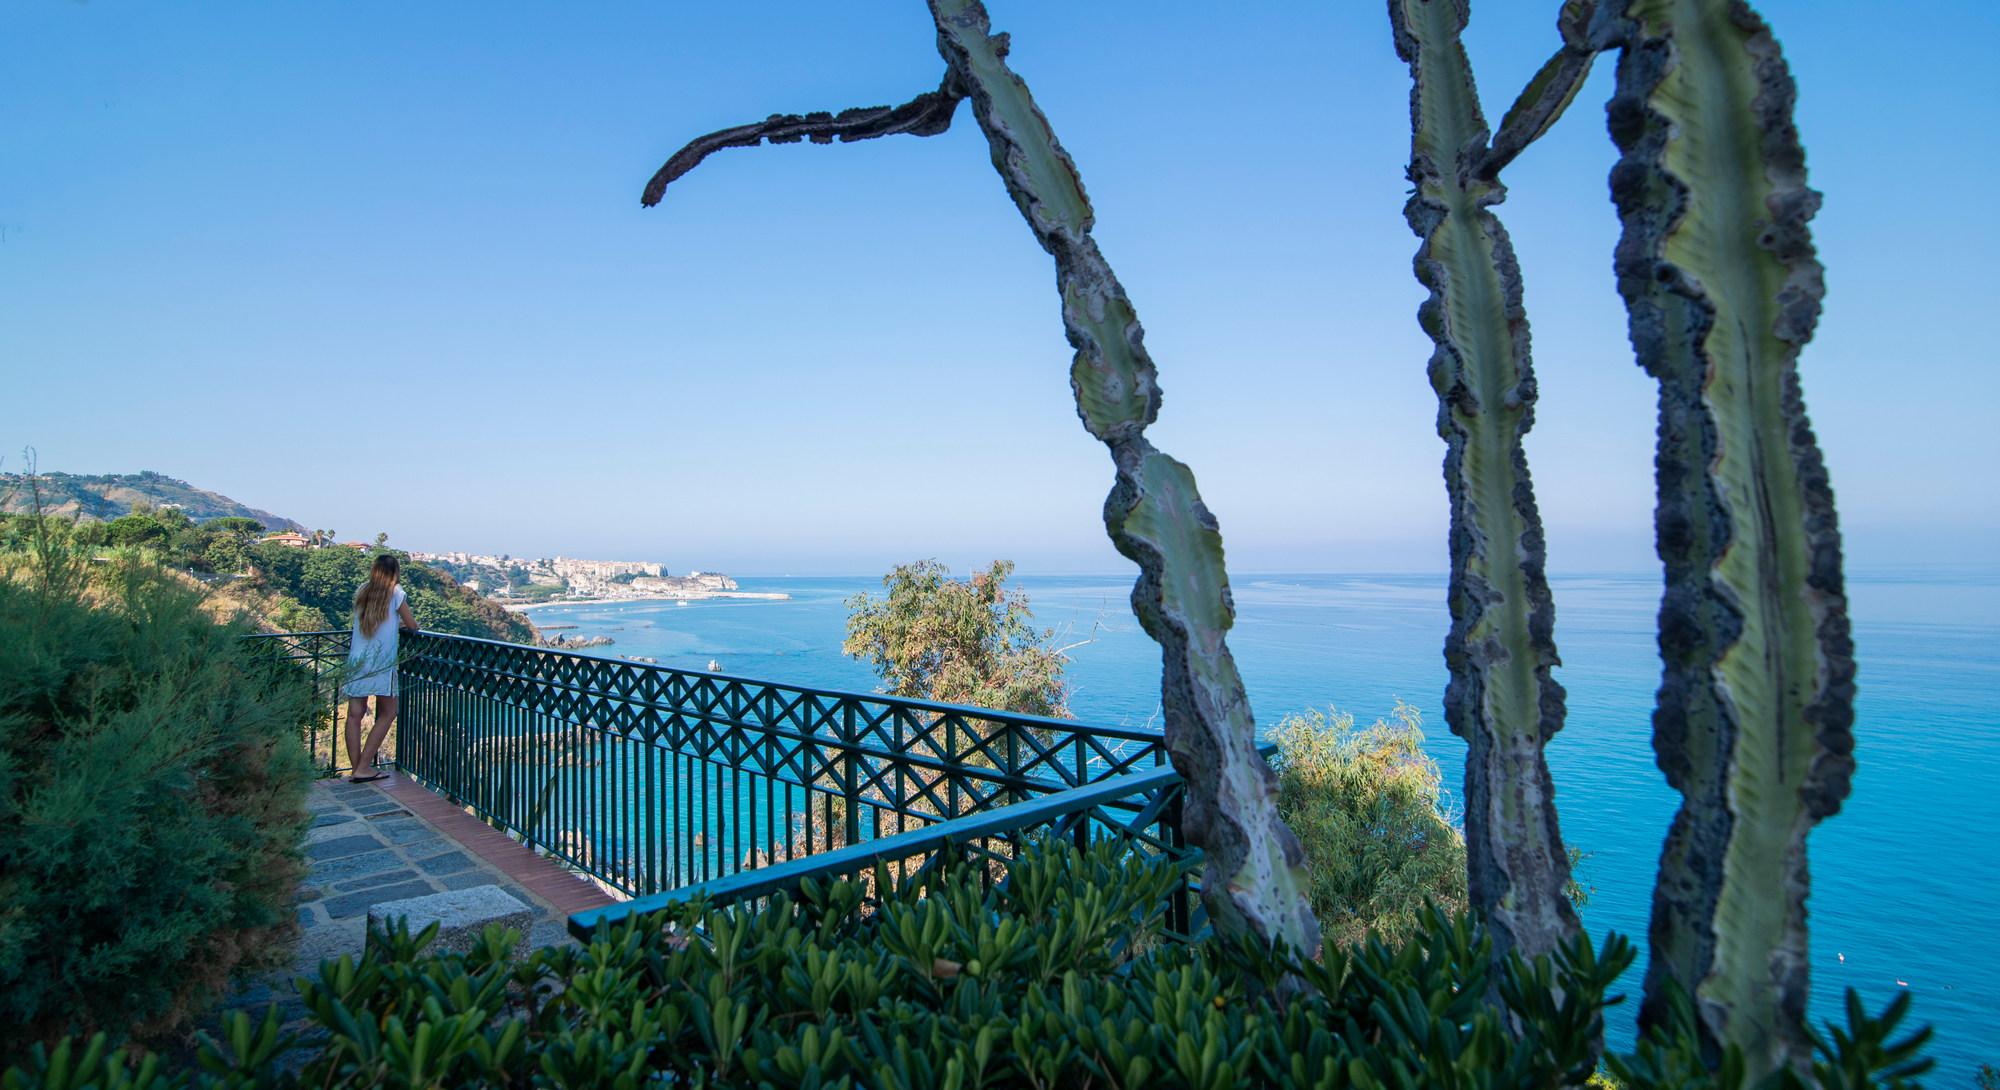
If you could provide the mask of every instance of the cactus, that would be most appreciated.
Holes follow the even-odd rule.
[[[1398,54],[1411,66],[1413,139],[1407,219],[1422,242],[1414,261],[1417,279],[1430,290],[1419,319],[1436,346],[1428,365],[1439,400],[1437,427],[1447,446],[1444,473],[1451,510],[1447,722],[1468,744],[1465,772],[1467,870],[1472,903],[1495,936],[1494,956],[1552,954],[1580,931],[1579,921],[1565,894],[1571,862],[1561,839],[1544,746],[1563,725],[1566,693],[1550,672],[1559,661],[1553,639],[1553,604],[1544,573],[1545,543],[1521,440],[1532,425],[1536,394],[1518,265],[1506,231],[1490,209],[1505,197],[1461,35],[1468,18],[1468,0],[1391,0],[1389,8]],[[1551,78],[1539,78],[1509,118],[1536,118],[1502,130],[1519,135],[1513,154],[1549,125],[1582,80],[1559,68]],[[1547,94],[1541,88],[1567,81],[1568,90]]]
[[[1659,383],[1657,547],[1667,575],[1659,622],[1664,674],[1653,731],[1658,764],[1684,799],[1666,840],[1654,899],[1643,1023],[1661,1024],[1677,988],[1691,992],[1709,1060],[1739,1048],[1753,1077],[1809,1061],[1805,837],[1814,823],[1838,811],[1852,776],[1854,674],[1833,497],[1802,403],[1795,362],[1818,317],[1823,284],[1806,225],[1820,200],[1805,182],[1804,156],[1791,118],[1795,87],[1769,28],[1742,0],[1628,0],[1620,7],[1620,57],[1609,128],[1622,154],[1610,182],[1624,230],[1615,261],[1638,361]]]
[[[1003,182],[1039,242],[1055,259],[1066,334],[1075,351],[1069,379],[1085,429],[1109,448],[1117,475],[1103,510],[1112,543],[1141,569],[1132,596],[1134,613],[1163,650],[1162,696],[1168,750],[1188,785],[1182,827],[1189,842],[1204,851],[1203,895],[1214,927],[1311,952],[1318,948],[1318,927],[1306,897],[1303,851],[1277,814],[1275,775],[1259,752],[1248,698],[1224,637],[1234,618],[1217,521],[1203,504],[1189,468],[1156,449],[1143,434],[1159,411],[1160,393],[1133,306],[1090,234],[1094,216],[1076,169],[1019,77],[1006,66],[1007,36],[991,34],[988,15],[979,0],[930,0],[946,72],[938,88],[903,106],[784,116],[703,136],[674,155],[649,184],[643,203],[656,204],[667,185],[719,148],[771,142],[856,140],[895,133],[930,135],[946,131],[959,99],[969,97]]]

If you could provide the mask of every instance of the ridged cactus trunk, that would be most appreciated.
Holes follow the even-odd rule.
[[[1467,744],[1464,798],[1470,899],[1495,938],[1496,956],[1548,954],[1580,932],[1580,924],[1566,894],[1571,865],[1560,834],[1544,746],[1563,725],[1566,694],[1554,679],[1553,604],[1545,576],[1544,537],[1521,440],[1532,425],[1536,393],[1519,268],[1507,233],[1491,209],[1504,199],[1475,85],[1461,36],[1468,18],[1468,0],[1389,0],[1396,47],[1412,71],[1412,193],[1405,215],[1422,242],[1415,259],[1416,276],[1432,293],[1420,309],[1420,322],[1435,344],[1428,371],[1439,400],[1437,427],[1446,444],[1444,474],[1451,511],[1447,723]]]
[[[1664,673],[1654,728],[1657,762],[1684,799],[1666,840],[1654,899],[1643,1022],[1659,1024],[1676,986],[1691,995],[1710,1059],[1740,1047],[1752,1076],[1808,1062],[1807,833],[1842,805],[1852,775],[1854,664],[1843,590],[1840,546],[1828,477],[1803,407],[1795,361],[1817,322],[1823,285],[1807,227],[1820,199],[1806,184],[1803,152],[1792,119],[1794,84],[1767,25],[1741,0],[1632,0],[1621,5],[1624,22],[1610,129],[1623,155],[1610,180],[1624,230],[1615,261],[1638,361],[1659,383],[1657,546],[1667,577],[1659,621]]]
[[[975,117],[988,138],[995,167],[1038,241],[1055,258],[1065,331],[1075,353],[1069,377],[1082,423],[1111,453],[1117,477],[1104,507],[1105,525],[1117,549],[1141,568],[1131,601],[1140,623],[1163,649],[1162,695],[1167,747],[1186,784],[1183,832],[1204,854],[1203,898],[1214,924],[1223,931],[1245,931],[1310,952],[1318,948],[1318,926],[1305,895],[1304,852],[1277,812],[1275,775],[1257,748],[1255,724],[1241,677],[1225,641],[1234,616],[1217,523],[1200,498],[1190,469],[1152,446],[1143,433],[1160,411],[1158,379],[1133,306],[1090,234],[1094,216],[1077,171],[1023,82],[1006,64],[1007,37],[992,34],[980,0],[931,0],[942,54],[971,99]]]
[[[1318,927],[1307,900],[1302,847],[1277,814],[1275,775],[1257,749],[1255,724],[1240,675],[1225,641],[1234,615],[1217,523],[1202,501],[1189,468],[1154,448],[1143,433],[1159,411],[1160,391],[1133,306],[1090,235],[1094,215],[1076,169],[1022,81],[1006,65],[1007,36],[991,34],[988,14],[978,0],[930,0],[946,72],[938,88],[899,106],[773,117],[698,138],[671,157],[645,189],[644,204],[656,204],[668,186],[716,150],[762,143],[851,141],[898,133],[926,136],[946,131],[960,99],[969,97],[1003,183],[1040,243],[1055,258],[1065,329],[1075,353],[1069,375],[1077,409],[1087,430],[1110,450],[1116,477],[1103,513],[1113,544],[1141,568],[1131,601],[1140,623],[1163,649],[1162,696],[1167,747],[1186,784],[1182,831],[1204,856],[1202,893],[1214,927],[1311,952],[1318,949]]]

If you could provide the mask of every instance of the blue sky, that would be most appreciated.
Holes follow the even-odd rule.
[[[722,152],[649,211],[637,193],[660,161],[690,136],[771,113],[903,101],[941,72],[922,3],[561,5],[153,5],[100,1],[6,5],[0,20],[0,445],[38,447],[43,468],[85,472],[155,469],[311,523],[411,547],[635,557],[750,573],[864,572],[922,555],[964,567],[996,555],[1043,572],[1123,570],[1100,531],[1109,460],[1073,417],[1051,268],[1002,191],[968,112],[945,137]],[[1138,306],[1167,396],[1155,441],[1194,467],[1239,570],[1441,570],[1445,508],[1403,202],[1408,88],[1379,3],[992,3],[996,24],[1083,173],[1098,212],[1098,237]],[[1952,2],[1916,21],[1855,0],[1768,0],[1802,90],[1799,119],[1825,206],[1815,226],[1830,285],[1826,316],[1802,366],[1857,568],[2000,559],[2000,437],[1986,270],[2000,236],[1976,189],[2000,164],[1993,120],[1995,7]],[[1511,168],[1504,217],[1521,252],[1543,401],[1529,451],[1558,573],[1650,565],[1652,384],[1633,364],[1608,263],[1617,225],[1605,194],[1607,63],[1558,130]],[[1483,0],[1469,36],[1489,113],[1496,117],[1553,42],[1552,4]]]

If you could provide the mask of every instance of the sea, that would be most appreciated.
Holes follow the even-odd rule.
[[[1813,1019],[1840,1021],[1848,987],[1874,1010],[1905,990],[1914,996],[1913,1020],[1935,1025],[1933,1087],[1971,1087],[1980,1063],[2000,1064],[2000,704],[2000,571],[1938,570],[1850,575],[1848,587],[1860,670],[1856,729],[1858,769],[1849,800],[1810,836]],[[1561,681],[1568,693],[1568,724],[1548,747],[1564,838],[1586,853],[1579,875],[1591,891],[1581,916],[1593,936],[1619,931],[1639,945],[1642,959],[1620,981],[1630,1000],[1608,1012],[1609,1043],[1622,1050],[1632,1043],[1652,885],[1660,845],[1678,800],[1654,765],[1649,723],[1660,672],[1653,629],[1660,588],[1657,574],[1604,574],[1553,579]],[[1443,576],[1343,574],[1239,574],[1231,578],[1238,618],[1229,638],[1261,729],[1306,709],[1335,707],[1369,723],[1403,700],[1423,711],[1427,746],[1441,766],[1454,813],[1464,746],[1442,723],[1443,641],[1448,625]],[[840,652],[850,596],[881,591],[879,578],[740,578],[742,590],[781,592],[789,599],[560,604],[533,611],[538,625],[574,625],[573,635],[609,635],[616,642],[590,653],[653,658],[667,666],[819,687],[864,692],[877,687],[872,670]],[[1129,612],[1129,577],[1026,575],[1014,579],[1030,600],[1037,625],[1052,628],[1070,657],[1071,709],[1080,721],[1159,728],[1159,652]]]

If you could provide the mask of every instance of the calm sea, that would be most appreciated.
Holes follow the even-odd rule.
[[[1916,994],[1915,1014],[1939,1028],[1933,1086],[1970,1086],[1977,1063],[2000,1061],[2000,847],[1992,842],[2000,832],[2000,574],[1951,573],[1851,578],[1849,588],[1861,667],[1855,790],[1841,813],[1811,835],[1814,1016],[1836,1018],[1843,989],[1857,987],[1872,1010],[1904,988]],[[1653,639],[1658,577],[1600,576],[1556,580],[1557,634],[1571,714],[1549,749],[1565,838],[1589,854],[1581,875],[1593,890],[1583,916],[1593,935],[1616,929],[1643,947],[1654,867],[1676,800],[1653,765],[1649,731],[1658,667]],[[1239,620],[1230,638],[1260,723],[1271,725],[1288,712],[1333,705],[1369,721],[1401,698],[1424,710],[1430,746],[1453,788],[1462,774],[1462,745],[1441,723],[1442,637],[1448,626],[1441,577],[1253,574],[1232,579]],[[665,665],[701,670],[712,660],[734,675],[860,691],[874,689],[873,673],[840,653],[848,595],[881,589],[873,578],[743,578],[742,589],[787,592],[790,600],[560,606],[535,611],[535,621],[615,638],[604,654],[652,656]],[[1095,577],[1021,577],[1039,623],[1055,627],[1071,649],[1072,708],[1079,719],[1158,727],[1158,652],[1128,612],[1129,580]],[[1628,1045],[1635,1001],[1611,1013],[1613,1044]],[[1636,994],[1643,965],[1624,982]]]

